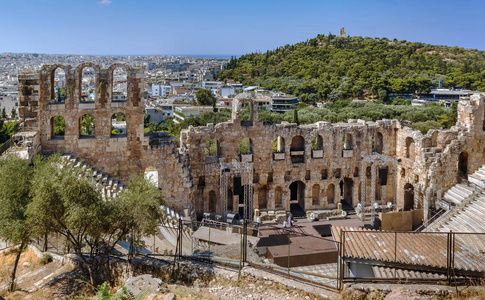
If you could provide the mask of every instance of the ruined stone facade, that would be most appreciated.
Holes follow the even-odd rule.
[[[383,120],[375,122],[356,120],[333,124],[325,122],[301,126],[289,123],[266,125],[259,121],[253,97],[249,94],[240,94],[234,101],[232,121],[203,127],[192,127],[181,132],[180,149],[168,138],[143,135],[144,104],[143,99],[143,71],[127,65],[113,65],[106,69],[94,64],[86,63],[74,68],[68,65],[45,65],[39,73],[19,76],[19,112],[24,125],[24,131],[37,131],[40,137],[40,148],[43,153],[61,152],[75,155],[120,180],[127,180],[131,173],[158,170],[158,186],[164,191],[168,203],[177,208],[192,206],[199,215],[205,212],[219,213],[223,211],[220,187],[220,159],[254,162],[252,207],[265,211],[288,211],[291,203],[297,203],[305,212],[336,208],[340,200],[354,207],[361,201],[363,192],[368,206],[373,192],[378,203],[392,202],[402,209],[424,208],[426,219],[428,207],[435,207],[445,191],[467,174],[485,164],[484,95],[477,94],[458,103],[458,123],[449,130],[430,130],[426,136],[396,120]],[[95,101],[90,103],[79,102],[81,73],[84,67],[92,67],[96,73]],[[128,93],[126,101],[111,101],[113,69],[122,66],[127,70]],[[56,68],[63,68],[66,73],[66,98],[64,103],[53,103],[53,75]],[[371,176],[372,168],[363,163],[363,157],[379,152],[392,162],[377,168],[378,176]],[[122,112],[127,120],[127,135],[113,136],[111,132],[112,114]],[[89,113],[94,117],[96,126],[94,136],[80,136],[81,116]],[[240,201],[234,192],[233,179],[229,178],[227,194],[229,211],[237,212]],[[53,116],[63,116],[65,120],[65,135],[61,138],[53,135]],[[242,105],[250,105],[250,120],[241,120],[240,113]],[[243,148],[239,143],[249,137]],[[206,145],[214,148],[206,152]]]

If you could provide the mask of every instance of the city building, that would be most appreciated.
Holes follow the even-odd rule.
[[[271,110],[275,112],[283,113],[287,111],[295,109],[298,104],[298,99],[297,97],[282,95],[280,96],[273,96],[271,99]]]

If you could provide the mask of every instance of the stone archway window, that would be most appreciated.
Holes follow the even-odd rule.
[[[285,141],[283,137],[279,136],[277,136],[273,141],[273,153],[284,153],[285,151]]]
[[[276,160],[284,160],[285,158],[285,141],[283,137],[279,136],[277,136],[273,141],[273,159]]]
[[[127,73],[126,68],[122,67],[118,67],[113,70],[112,75],[111,90],[111,94],[112,102],[122,102],[126,101],[127,97]]]
[[[415,144],[413,138],[409,137],[407,137],[406,140],[406,146],[405,153],[405,157],[414,160],[415,156]]]
[[[64,139],[65,131],[65,120],[63,116],[55,116],[53,117],[52,117],[50,122],[51,132],[51,139]]]
[[[67,93],[70,91],[67,91],[66,84],[66,73],[64,69],[60,67],[57,67],[52,71],[51,76],[51,99],[50,103],[53,104],[64,104],[67,97]]]
[[[219,144],[218,140],[214,139],[209,139],[205,144],[205,159],[206,163],[218,163],[219,154]]]
[[[242,154],[252,154],[253,152],[253,147],[252,142],[250,138],[246,137],[247,138],[242,139],[239,146],[239,153]]]
[[[305,142],[303,137],[301,136],[296,136],[292,138],[292,139],[290,151],[292,163],[302,163],[304,162],[305,150]]]
[[[319,206],[320,204],[320,186],[318,184],[314,184],[312,187],[312,205],[315,206]]]
[[[95,122],[95,118],[90,114],[85,114],[80,118],[79,123],[79,129],[80,137],[85,138],[94,137],[95,135],[95,126],[96,126]]]
[[[258,118],[257,105],[255,102],[255,98],[254,94],[248,93],[241,93],[236,96],[233,100],[232,109],[232,122],[237,123],[235,122],[240,122],[241,126],[252,126],[258,122]],[[249,114],[246,120],[243,120],[242,111],[244,107],[248,107]]]
[[[372,144],[372,148],[373,152],[374,152],[382,154],[383,150],[383,145],[384,147],[383,141],[383,137],[382,133],[378,132],[373,136]]]
[[[81,70],[80,83],[80,102],[88,103],[96,101],[95,100],[96,90],[96,73],[93,67],[85,67]]]
[[[353,148],[353,138],[352,134],[348,133],[346,134],[345,134],[343,142],[343,149],[346,150],[352,150]]]
[[[127,127],[126,118],[125,114],[121,113],[122,112],[118,112],[114,114],[113,114],[111,118],[111,136],[118,137],[125,137],[127,133]]]
[[[312,158],[322,158],[323,156],[323,139],[321,135],[316,135],[312,137],[311,144],[312,154]]]

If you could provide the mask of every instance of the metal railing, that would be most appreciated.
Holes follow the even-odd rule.
[[[452,286],[461,283],[479,282],[485,280],[485,233],[439,232],[426,233],[412,232],[350,231],[341,230],[339,239],[341,243],[339,249],[338,275],[339,279],[338,288],[342,288],[344,283],[353,281],[366,282],[423,282],[445,284]]]

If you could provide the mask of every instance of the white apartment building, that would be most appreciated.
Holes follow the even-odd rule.
[[[168,85],[152,85],[152,96],[165,97],[171,94],[172,94],[172,86]]]

